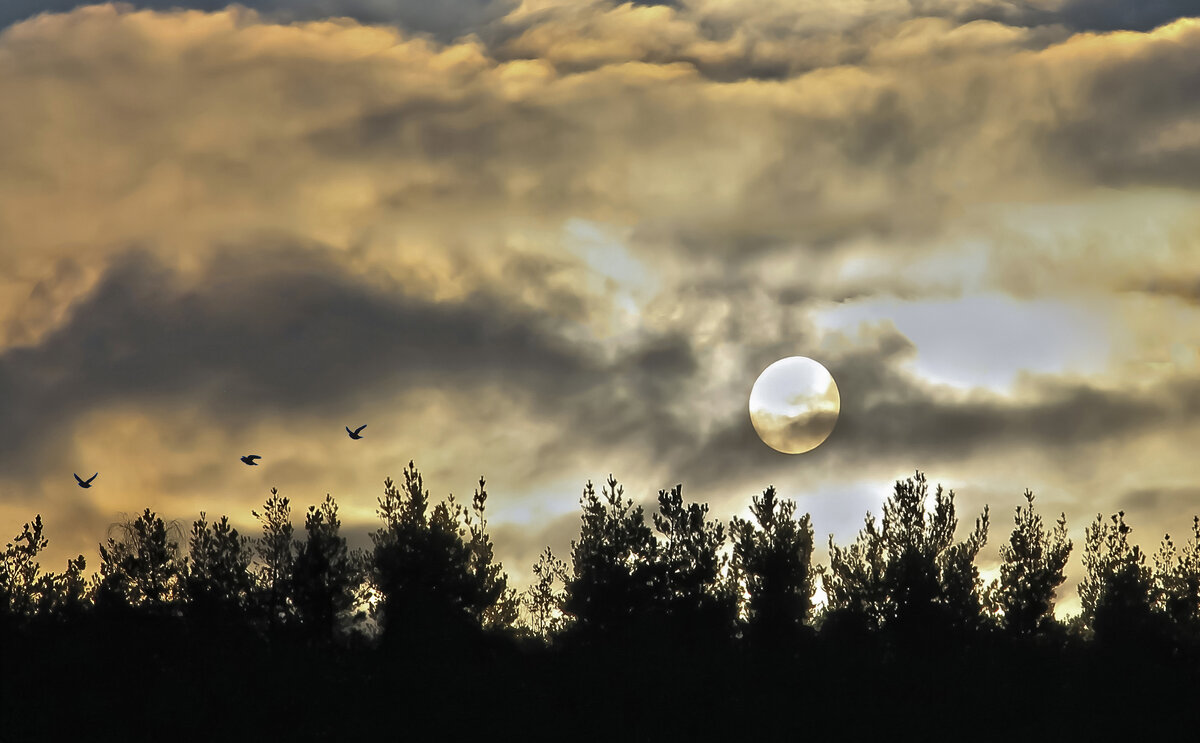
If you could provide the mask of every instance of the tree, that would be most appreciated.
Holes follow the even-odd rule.
[[[82,555],[68,559],[67,569],[62,573],[41,572],[37,557],[48,546],[40,513],[33,521],[23,525],[21,533],[6,545],[0,557],[0,621],[28,621],[36,616],[58,619],[74,618],[85,611],[90,599],[91,584],[85,574],[86,560]]]
[[[759,496],[755,496],[750,507],[753,522],[736,517],[731,522],[733,549],[732,573],[740,590],[746,597],[746,621],[755,633],[772,637],[792,636],[809,619],[815,585],[811,561],[814,543],[810,514],[795,518],[795,501],[778,499],[775,488],[771,485]]]
[[[695,503],[683,504],[681,483],[669,491],[660,489],[658,497],[659,512],[652,516],[655,528],[664,538],[656,551],[657,599],[674,626],[682,626],[695,632],[704,629],[710,633],[727,633],[736,617],[736,594],[722,577],[726,563],[720,552],[725,542],[724,525],[707,520],[708,505]]]
[[[1160,609],[1175,625],[1177,629],[1200,638],[1200,516],[1194,516],[1192,524],[1192,536],[1179,551],[1169,536],[1165,535],[1155,559],[1153,577],[1156,602]]]
[[[306,541],[298,546],[293,568],[291,585],[298,616],[316,638],[328,640],[333,638],[337,618],[353,607],[361,577],[361,558],[348,550],[345,538],[339,534],[340,524],[335,500],[329,494],[321,504],[309,507],[305,520]]]
[[[486,531],[485,511],[487,496],[485,479],[481,476],[472,500],[472,512],[464,517],[470,538],[470,568],[481,590],[479,604],[482,608],[477,612],[477,619],[485,629],[507,629],[514,626],[519,612],[520,600],[515,590],[508,587],[508,578],[500,563],[495,560],[493,543]]]
[[[842,549],[833,542],[833,535],[829,537],[830,564],[827,570],[821,571],[823,589],[827,595],[826,624],[832,618],[835,624],[842,623],[868,629],[876,629],[884,625],[891,615],[886,577],[888,562],[885,540],[879,531],[874,517],[868,512],[862,530],[851,545]]]
[[[1056,589],[1065,579],[1064,571],[1073,544],[1067,537],[1065,513],[1060,515],[1052,532],[1046,533],[1041,517],[1033,508],[1034,494],[1028,488],[1024,493],[1027,505],[1015,509],[1015,525],[1007,544],[1000,548],[1002,561],[999,579],[993,583],[989,591],[989,602],[999,611],[1001,624],[1009,631],[1020,636],[1030,636],[1053,620],[1053,609]]]
[[[657,544],[639,505],[635,508],[632,499],[623,499],[623,488],[611,474],[600,496],[596,495],[592,481],[587,482],[580,500],[583,512],[580,538],[572,543],[572,573],[563,607],[582,631],[604,633],[629,632],[632,618],[644,616],[655,604]]]
[[[915,476],[895,483],[894,493],[885,504],[882,525],[878,530],[873,519],[868,513],[865,527],[849,550],[838,548],[830,537],[830,568],[823,578],[831,609],[856,615],[875,625],[907,632],[929,633],[944,628],[970,629],[977,626],[981,617],[981,583],[973,560],[986,542],[988,517],[986,505],[971,534],[962,543],[952,541],[957,525],[953,493],[937,486],[931,514],[925,509],[928,492],[927,478],[919,470]]]
[[[428,512],[429,494],[413,461],[404,470],[404,487],[398,489],[389,477],[385,482],[385,492],[376,511],[384,524],[373,536],[372,582],[382,599],[378,609],[386,638],[397,639],[408,633],[417,638],[429,633],[445,633],[464,626],[502,620],[514,611],[499,605],[516,599],[506,589],[506,579],[491,554],[491,543],[484,530],[483,509],[486,499],[482,481],[474,502],[477,520],[473,522],[451,495]]]
[[[556,583],[565,586],[569,579],[566,563],[554,556],[551,550],[548,546],[532,569],[536,582],[524,592],[523,603],[530,617],[530,627],[537,636],[544,640],[548,641],[566,626],[566,616],[562,610],[566,595],[564,590],[555,588]]]
[[[173,539],[170,532],[179,533],[178,527],[172,523],[171,528],[148,508],[136,520],[115,525],[123,533],[120,541],[109,537],[107,545],[100,545],[100,580],[97,590],[97,605],[107,608],[139,607],[154,613],[167,613],[185,597],[185,561],[180,549],[177,537]]]
[[[1150,569],[1145,564],[1145,555],[1138,546],[1129,544],[1128,536],[1132,530],[1124,521],[1124,511],[1110,517],[1107,524],[1099,514],[1085,533],[1084,563],[1086,574],[1079,586],[1083,622],[1103,641],[1122,641],[1143,635],[1150,625],[1153,583]]]
[[[249,608],[253,589],[253,580],[250,570],[252,555],[250,539],[239,535],[226,516],[211,524],[206,521],[206,514],[202,511],[199,519],[194,522],[190,539],[187,585],[189,598],[194,610],[205,616],[223,616],[228,618],[241,613]]]
[[[273,487],[261,513],[252,510],[252,515],[259,519],[262,525],[262,535],[255,548],[260,561],[258,572],[259,607],[266,616],[268,625],[271,629],[291,619],[294,607],[291,597],[291,581],[295,560],[295,551],[289,498],[278,495],[277,489]]]
[[[47,546],[48,541],[43,535],[43,526],[40,514],[31,522],[23,525],[22,532],[6,545],[3,553],[0,557],[0,618],[6,618],[10,620],[27,619],[33,616],[42,599],[43,583],[39,575],[40,567],[36,557]]]
[[[40,613],[60,621],[68,621],[76,619],[86,612],[91,604],[93,584],[86,574],[86,561],[83,555],[79,555],[75,558],[69,558],[66,570],[62,573],[50,574],[44,577],[44,587],[42,591],[43,604]]]

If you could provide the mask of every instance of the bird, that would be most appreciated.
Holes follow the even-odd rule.
[[[242,462],[248,465],[256,465],[258,464],[255,460],[263,458],[259,455],[249,454],[251,455],[242,456],[241,459]]]
[[[97,477],[98,473],[95,474],[91,477],[86,480],[81,479],[78,475],[73,473],[76,480],[77,480],[79,487],[84,488],[90,488],[93,480]]]
[[[346,430],[349,435],[351,439],[359,440],[364,437],[359,433],[367,426],[365,424],[352,431],[347,425]]]

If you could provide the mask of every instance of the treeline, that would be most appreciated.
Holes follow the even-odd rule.
[[[148,510],[118,527],[99,549],[99,572],[89,575],[82,554],[60,573],[42,572],[37,558],[47,542],[39,515],[6,546],[0,566],[0,627],[4,656],[2,710],[20,735],[100,733],[110,724],[133,738],[141,728],[107,712],[133,694],[155,703],[152,719],[191,719],[193,733],[330,739],[379,732],[372,720],[342,714],[340,704],[391,703],[407,710],[409,731],[449,725],[460,701],[479,715],[539,704],[540,714],[519,724],[528,736],[572,725],[598,695],[624,701],[646,695],[720,709],[761,706],[760,718],[734,721],[622,702],[574,737],[600,736],[612,724],[632,740],[675,733],[787,729],[790,698],[806,699],[810,712],[851,711],[864,694],[894,712],[931,685],[970,707],[970,687],[1003,697],[1039,689],[1072,709],[1103,700],[1097,669],[1153,672],[1159,683],[1151,700],[1196,692],[1200,642],[1200,517],[1181,545],[1166,536],[1152,559],[1130,541],[1124,513],[1098,518],[1086,529],[1080,615],[1064,623],[1055,618],[1054,605],[1072,549],[1064,515],[1048,526],[1026,490],[1001,553],[1000,577],[985,585],[975,562],[990,528],[987,508],[960,540],[953,493],[937,487],[931,499],[923,473],[897,483],[878,520],[869,515],[851,545],[829,544],[829,565],[815,565],[812,520],[770,487],[752,500],[751,519],[711,520],[706,505],[684,501],[681,487],[661,491],[650,521],[614,478],[583,490],[580,534],[563,560],[547,548],[533,568],[534,584],[520,594],[510,584],[487,533],[485,480],[467,506],[449,497],[435,504],[412,462],[400,485],[386,480],[371,550],[349,550],[333,497],[307,509],[301,534],[293,525],[290,500],[274,491],[255,515],[262,531],[253,539],[202,512],[187,533]],[[88,672],[114,683],[89,699],[81,692],[55,712],[39,690]],[[968,674],[960,688],[945,688],[953,674]],[[818,584],[827,598],[818,610],[812,602]],[[1025,723],[1043,719],[1026,711]]]

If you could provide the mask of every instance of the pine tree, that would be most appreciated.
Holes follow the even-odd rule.
[[[68,559],[67,568],[63,573],[50,574],[44,577],[43,602],[40,613],[62,622],[77,620],[90,609],[95,586],[93,582],[86,574],[86,560],[82,554]]]
[[[754,496],[750,509],[754,522],[735,517],[731,524],[733,547],[732,573],[740,590],[746,597],[746,622],[754,633],[774,637],[785,637],[793,634],[809,621],[815,584],[811,560],[814,547],[813,531],[809,514],[796,518],[794,501],[778,498],[775,488],[771,485],[759,496]]]
[[[720,553],[725,541],[724,525],[707,519],[708,505],[695,503],[685,504],[682,497],[682,485],[677,485],[669,491],[660,489],[658,497],[659,511],[651,516],[655,527],[663,537],[656,551],[656,597],[674,627],[697,633],[727,635],[736,617],[736,595],[723,577],[727,561]]]
[[[929,634],[944,628],[971,629],[981,623],[982,587],[974,560],[987,538],[988,512],[986,507],[966,540],[956,543],[952,540],[957,526],[953,492],[936,487],[932,513],[926,511],[928,488],[926,477],[918,471],[915,476],[895,483],[894,493],[885,504],[882,525],[879,529],[868,513],[865,528],[848,550],[839,549],[830,538],[830,567],[823,580],[831,609],[860,616],[870,623],[906,632]]]
[[[261,513],[252,510],[252,515],[259,519],[262,525],[262,535],[255,547],[260,562],[257,573],[259,600],[259,609],[265,616],[269,627],[273,629],[288,622],[293,616],[294,607],[291,597],[291,580],[295,562],[294,529],[291,523],[290,499],[279,495],[277,489],[273,487]]]
[[[376,610],[387,636],[396,639],[405,632],[418,636],[424,632],[444,633],[471,627],[509,625],[515,613],[515,594],[508,590],[501,566],[494,560],[491,542],[485,531],[484,507],[487,498],[482,479],[473,501],[474,520],[452,495],[429,510],[429,493],[412,461],[404,471],[404,487],[398,489],[389,477],[385,482],[385,492],[376,510],[384,525],[372,535],[374,546],[372,561],[372,583],[382,599]]]
[[[640,506],[634,507],[632,499],[623,499],[623,488],[611,474],[599,496],[590,480],[586,483],[580,502],[583,511],[580,538],[572,542],[572,575],[568,585],[564,608],[580,630],[605,634],[629,633],[632,619],[644,617],[655,604],[657,545]]]
[[[193,523],[189,546],[188,576],[187,581],[189,599],[194,610],[207,617],[219,616],[230,617],[241,613],[249,608],[253,589],[253,578],[250,571],[252,552],[249,538],[240,536],[225,515],[210,525],[206,520],[206,514],[201,511],[200,518]]]
[[[179,547],[178,538],[172,538],[170,532],[180,532],[174,525],[169,529],[166,523],[148,508],[134,521],[116,525],[123,535],[120,541],[109,537],[107,545],[100,545],[100,582],[97,589],[97,604],[105,608],[121,608],[138,607],[154,613],[170,613],[185,597],[185,560]]]
[[[1099,514],[1086,531],[1084,554],[1085,576],[1079,585],[1083,622],[1103,641],[1123,641],[1142,636],[1150,626],[1153,589],[1151,570],[1145,565],[1145,555],[1138,546],[1130,544],[1128,535],[1133,531],[1124,521],[1124,511],[1111,516],[1107,524]]]
[[[1180,633],[1193,636],[1200,640],[1200,515],[1193,518],[1191,537],[1179,551],[1169,535],[1165,535],[1155,559],[1153,575],[1156,603],[1162,612],[1173,622]]]
[[[477,611],[477,620],[485,629],[511,629],[516,623],[521,602],[515,590],[508,587],[508,578],[501,564],[495,560],[493,543],[486,531],[487,524],[485,514],[487,496],[485,479],[481,476],[473,496],[471,514],[465,518],[470,538],[470,568],[481,589],[479,603],[482,609]]]
[[[43,523],[39,513],[32,522],[23,525],[22,532],[6,545],[0,559],[0,618],[12,622],[32,618],[42,600],[43,584],[39,572],[38,554],[47,547],[48,541],[43,535]]]
[[[305,520],[306,541],[298,546],[291,579],[292,593],[299,618],[314,637],[326,641],[333,639],[338,617],[345,614],[353,607],[361,577],[361,558],[348,550],[345,538],[341,536],[336,501],[328,495],[321,504],[309,507]]]
[[[857,535],[855,542],[845,548],[838,547],[829,535],[830,566],[820,572],[823,588],[827,596],[826,621],[831,617],[860,628],[877,629],[883,626],[891,615],[886,575],[888,564],[886,543],[879,531],[875,518],[869,512],[865,517],[863,530]]]
[[[1017,506],[1014,518],[1015,524],[1008,543],[1000,548],[1002,560],[1000,578],[993,583],[989,591],[989,602],[999,612],[1002,625],[1009,631],[1020,636],[1030,636],[1053,620],[1055,589],[1065,581],[1065,569],[1073,544],[1067,537],[1065,513],[1060,515],[1052,532],[1046,532],[1041,516],[1033,508],[1034,495],[1028,488],[1024,494],[1027,504],[1023,507]]]
[[[545,641],[549,641],[567,626],[567,616],[562,612],[566,594],[562,588],[555,589],[555,583],[565,587],[569,580],[566,563],[554,556],[551,550],[548,546],[532,569],[536,582],[523,594],[523,603],[529,615],[529,626],[537,636]]]

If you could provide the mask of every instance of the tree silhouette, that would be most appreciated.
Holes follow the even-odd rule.
[[[520,600],[515,590],[508,587],[508,578],[501,565],[494,557],[494,546],[486,530],[485,512],[487,496],[485,479],[481,476],[472,500],[472,511],[464,517],[470,539],[470,568],[480,588],[479,609],[474,610],[478,622],[486,629],[500,629],[513,627],[518,617]]]
[[[101,608],[123,609],[138,607],[150,613],[168,613],[185,597],[185,562],[177,540],[171,538],[166,523],[147,508],[136,520],[115,525],[122,533],[120,541],[109,537],[107,545],[100,545],[100,581],[97,588],[97,606]]]
[[[21,533],[8,543],[0,557],[0,628],[25,623],[35,618],[48,618],[59,620],[78,618],[91,603],[91,586],[85,574],[86,560],[82,555],[68,559],[67,570],[60,574],[41,572],[37,557],[48,546],[40,513],[33,521],[23,524]]]
[[[42,600],[44,584],[39,578],[40,567],[36,557],[47,546],[48,541],[43,535],[43,523],[39,513],[32,522],[23,525],[21,533],[6,545],[0,560],[0,625],[33,616]]]
[[[971,534],[962,543],[952,541],[957,524],[953,492],[937,487],[931,514],[926,511],[928,488],[926,477],[919,471],[905,481],[897,481],[892,495],[885,504],[881,528],[876,528],[874,518],[868,513],[864,529],[849,549],[838,548],[830,537],[830,568],[822,578],[831,610],[858,617],[873,625],[925,636],[944,628],[971,629],[981,621],[981,584],[973,560],[987,540],[988,512],[986,505]]]
[[[887,544],[878,529],[874,517],[868,513],[864,522],[864,527],[852,544],[845,548],[839,548],[829,536],[830,566],[821,573],[822,585],[827,597],[826,623],[845,624],[868,629],[878,629],[890,618],[891,611],[887,580],[888,559]]]
[[[487,496],[481,485],[475,500],[477,522],[472,529],[469,517],[451,495],[428,512],[429,494],[413,461],[404,470],[404,488],[398,489],[389,477],[385,482],[385,492],[376,510],[384,525],[373,534],[372,581],[382,600],[377,610],[386,637],[396,641],[403,635],[415,636],[423,632],[441,634],[499,617],[506,618],[515,610],[502,605],[516,600],[506,589],[506,580],[491,556],[491,544],[484,531],[483,508]]]
[[[94,586],[86,574],[86,560],[82,554],[68,560],[67,569],[62,573],[48,575],[44,577],[43,601],[40,613],[61,622],[77,620],[88,611],[91,605]]]
[[[252,555],[250,539],[239,535],[226,516],[211,524],[206,521],[206,514],[201,511],[200,518],[193,523],[189,546],[187,588],[192,612],[208,618],[232,619],[249,610],[253,592],[253,577],[250,570]]]
[[[634,505],[632,499],[623,499],[623,488],[611,474],[598,496],[591,481],[586,484],[580,500],[583,512],[580,538],[572,542],[572,575],[568,585],[564,608],[580,631],[587,633],[630,633],[632,618],[645,616],[655,604],[657,546],[652,531],[645,521],[642,508]]]
[[[1028,504],[1015,508],[1015,525],[1008,542],[1000,548],[1002,561],[999,578],[989,589],[989,602],[1000,614],[1000,621],[1007,630],[1019,636],[1030,636],[1053,620],[1055,589],[1065,581],[1064,571],[1073,545],[1067,537],[1065,513],[1060,515],[1052,532],[1046,533],[1041,517],[1033,508],[1034,494],[1028,489],[1023,493]]]
[[[1138,546],[1130,544],[1128,536],[1132,530],[1125,522],[1123,510],[1105,522],[1099,514],[1085,533],[1084,563],[1086,574],[1078,587],[1083,611],[1081,616],[1087,627],[1094,631],[1098,641],[1123,641],[1143,636],[1150,624],[1153,587],[1151,571],[1145,564],[1145,554]]]
[[[292,573],[292,593],[298,616],[314,637],[327,641],[333,639],[337,618],[353,607],[362,574],[361,558],[348,550],[345,538],[339,534],[340,524],[335,500],[329,494],[321,504],[309,507],[305,520],[306,541],[298,545]]]
[[[735,517],[731,523],[733,550],[732,573],[740,590],[746,595],[746,620],[753,633],[776,638],[791,636],[809,620],[815,584],[811,561],[814,545],[813,531],[809,514],[796,518],[794,501],[778,498],[775,488],[771,486],[753,498],[750,509],[754,522]]]
[[[1153,577],[1156,602],[1175,625],[1178,631],[1182,630],[1185,635],[1200,636],[1200,515],[1193,519],[1191,537],[1179,551],[1169,535],[1165,535],[1155,559]]]
[[[288,498],[279,495],[277,489],[273,487],[261,513],[252,510],[252,515],[259,519],[262,525],[262,535],[255,547],[260,563],[257,573],[259,600],[259,610],[266,616],[268,627],[274,628],[289,621],[292,616],[291,583],[295,560],[290,503]]]
[[[707,520],[707,504],[684,504],[681,483],[669,491],[660,489],[658,497],[659,511],[651,516],[656,529],[663,537],[656,551],[657,597],[676,631],[690,630],[693,635],[728,635],[737,614],[736,593],[723,575],[727,560],[720,553],[725,541],[724,524]]]
[[[523,603],[530,617],[529,624],[535,635],[545,641],[550,641],[553,636],[565,628],[567,616],[562,612],[566,594],[562,588],[555,589],[555,583],[565,587],[569,580],[566,563],[554,556],[551,550],[548,546],[532,569],[535,579],[534,584],[527,589],[523,596]]]

